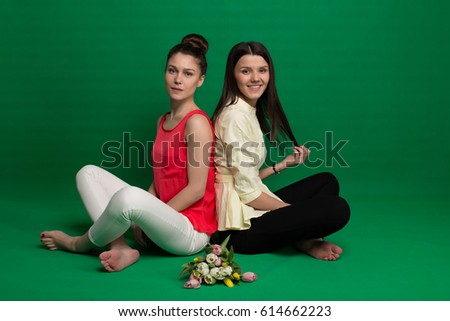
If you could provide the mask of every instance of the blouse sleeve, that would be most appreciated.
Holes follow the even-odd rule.
[[[236,110],[232,112],[224,113],[220,121],[217,135],[223,145],[224,152],[225,166],[230,170],[234,178],[234,183],[235,189],[241,201],[246,204],[252,201],[261,195],[262,191],[258,182],[260,181],[259,174],[260,162],[261,158],[266,156],[261,154],[262,144],[260,136],[261,136],[259,127],[254,128],[254,122],[246,113]]]

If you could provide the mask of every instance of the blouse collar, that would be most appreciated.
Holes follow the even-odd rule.
[[[249,104],[244,100],[240,97],[238,97],[238,99],[236,103],[239,107],[243,107],[244,108],[250,112],[254,114],[256,114],[256,107],[254,107]]]

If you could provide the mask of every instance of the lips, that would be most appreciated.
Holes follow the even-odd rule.
[[[247,88],[251,91],[259,91],[261,89],[262,85],[247,85]]]

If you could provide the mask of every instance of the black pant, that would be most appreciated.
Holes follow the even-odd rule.
[[[325,172],[308,177],[279,190],[275,194],[291,205],[275,210],[266,213],[260,217],[251,219],[251,229],[240,231],[231,230],[218,232],[221,240],[231,235],[228,245],[233,247],[236,252],[250,254],[270,252],[284,246],[292,245],[301,240],[325,237],[343,228],[348,222],[350,215],[350,209],[346,201],[339,196],[339,183],[333,174]]]

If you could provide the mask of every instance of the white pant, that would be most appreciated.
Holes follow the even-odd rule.
[[[190,255],[199,252],[207,245],[209,238],[207,234],[196,231],[187,218],[145,190],[131,186],[110,173],[94,165],[86,165],[76,175],[77,188],[87,211],[94,223],[88,231],[90,242],[99,247],[105,246],[125,233],[130,227],[133,222],[140,227],[149,238],[160,247],[168,252],[179,255]]]

